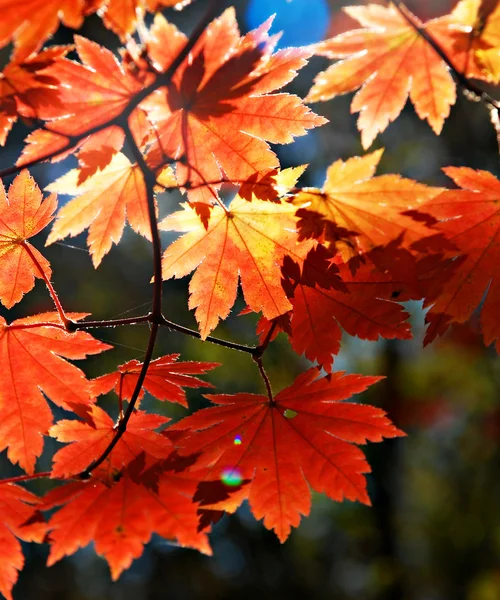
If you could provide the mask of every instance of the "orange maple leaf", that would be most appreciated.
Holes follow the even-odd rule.
[[[65,56],[71,48],[67,46],[55,46],[22,61],[14,60],[7,65],[0,74],[0,145],[5,145],[8,134],[19,115],[31,119],[38,118],[37,107],[42,103],[51,103],[58,104],[57,80],[41,72],[56,61]]]
[[[202,410],[170,427],[171,431],[186,431],[186,435],[178,441],[181,454],[202,453],[193,469],[210,467],[215,479],[252,480],[245,488],[253,514],[259,519],[264,518],[264,525],[275,530],[282,543],[288,536],[292,526],[299,525],[300,515],[309,515],[311,499],[308,483],[314,490],[325,493],[334,500],[350,499],[369,504],[364,474],[369,472],[370,468],[362,452],[354,445],[404,435],[387,418],[381,409],[365,405],[340,402],[376,383],[381,378],[349,375],[339,372],[318,379],[319,369],[311,369],[298,377],[293,384],[276,395],[271,402],[269,397],[243,393],[232,395],[208,395],[209,400],[221,406]]]
[[[57,207],[56,195],[52,194],[44,200],[41,191],[27,170],[23,170],[15,179],[6,195],[3,185],[0,180],[0,270],[2,274],[0,278],[0,300],[8,309],[20,301],[25,293],[29,292],[34,286],[36,278],[51,279],[51,270],[49,262],[27,240],[42,231],[53,219],[53,214]]]
[[[487,290],[487,295],[482,307],[481,320],[484,339],[487,346],[500,338],[500,319],[498,309],[500,294],[499,280],[496,273],[496,266],[500,258],[500,244],[498,239],[500,231],[500,181],[489,172],[464,168],[449,167],[443,170],[462,189],[445,191],[424,206],[421,211],[439,220],[436,226],[456,247],[456,251],[449,254],[457,259],[442,268],[436,284],[426,301],[425,306],[432,306],[426,317],[430,325],[426,337],[426,343],[432,341],[436,335],[444,333],[451,322],[463,323],[468,320],[481,301]],[[497,340],[496,347],[500,353],[500,344]]]
[[[209,383],[191,375],[198,374],[203,374],[212,369],[218,367],[219,363],[187,361],[176,362],[180,354],[172,354],[153,360],[149,365],[138,400],[144,396],[144,391],[148,391],[151,395],[160,400],[167,400],[171,402],[175,402],[187,407],[186,397],[183,387],[197,388],[202,387],[214,387]],[[108,393],[113,389],[122,400],[128,400],[132,397],[143,363],[136,360],[132,360],[119,366],[117,372],[104,375],[95,379],[91,383],[92,393],[97,396]]]
[[[65,420],[59,421],[49,429],[49,434],[60,442],[70,444],[56,452],[53,458],[52,478],[67,478],[82,472],[97,458],[102,454],[116,434],[115,424],[111,417],[100,408],[94,405],[90,410],[85,422],[73,420]],[[167,423],[171,419],[158,415],[137,411],[132,414],[126,430],[114,448],[108,459],[107,467],[114,473],[118,472],[143,452],[155,459],[166,459],[171,453],[173,448],[172,443],[168,438],[153,431]]]
[[[0,524],[0,593],[8,600],[12,600],[11,591],[24,564],[24,558],[21,546],[17,538],[27,541],[43,542],[47,527],[45,522],[37,516],[36,505],[41,502],[36,496],[24,489],[14,484],[0,484],[0,513],[2,517]]]
[[[142,84],[118,62],[112,52],[94,42],[80,36],[75,36],[76,49],[83,64],[65,58],[44,69],[44,73],[58,81],[58,104],[43,104],[38,107],[38,117],[51,122],[46,126],[52,132],[67,135],[77,135],[107,122],[121,114],[133,96],[142,89]]]
[[[95,339],[86,332],[67,333],[55,313],[47,313],[16,320],[9,325],[0,316],[0,362],[3,366],[0,370],[0,451],[7,449],[10,462],[17,463],[30,474],[34,473],[35,459],[41,455],[43,448],[43,437],[53,422],[52,413],[43,394],[47,395],[53,403],[68,410],[83,414],[93,400],[90,393],[89,383],[81,370],[63,359],[82,359],[91,354],[97,354],[111,347]],[[82,318],[70,313],[69,318]]]
[[[295,136],[305,135],[307,130],[325,123],[325,119],[312,113],[297,96],[286,94],[271,94],[294,78],[298,69],[304,66],[312,53],[306,49],[288,49],[272,54],[275,39],[268,36],[270,22],[240,38],[233,8],[229,9],[207,27],[187,59],[177,70],[168,88],[163,88],[141,106],[150,107],[150,119],[154,122],[157,135],[148,154],[148,162],[155,169],[170,161],[177,160],[177,176],[179,184],[188,188],[190,201],[211,204],[223,172],[228,180],[241,183],[256,173],[277,167],[279,162],[267,143],[291,143]],[[156,65],[164,70],[170,65],[177,52],[170,47],[170,39],[174,49],[185,44],[185,38],[163,19],[156,19],[148,49]],[[209,215],[206,206],[204,216]]]
[[[324,235],[318,240],[337,247],[345,261],[357,256],[362,256],[377,246],[387,244],[404,234],[402,242],[405,247],[435,232],[424,224],[402,213],[419,207],[425,202],[438,194],[443,190],[424,185],[397,175],[385,175],[374,177],[376,168],[382,156],[382,149],[361,157],[352,157],[345,161],[337,160],[328,168],[326,180],[323,188],[303,188],[293,199],[293,203],[302,209],[307,209],[310,220],[316,214],[323,232],[323,220],[332,221],[335,226],[348,234],[347,239],[338,241],[326,239]],[[307,229],[301,228],[300,221],[298,225],[303,237],[310,233]]]
[[[69,236],[75,236],[89,227],[88,244],[94,266],[97,268],[114,243],[118,243],[121,238],[127,217],[132,229],[150,240],[151,234],[148,214],[146,190],[142,173],[137,165],[132,163],[121,153],[117,153],[105,168],[80,183],[82,170],[78,169],[72,170],[48,186],[46,190],[78,196],[60,209],[52,230],[47,239],[47,245]]]
[[[0,12],[2,16],[0,23],[0,47],[4,46],[11,41],[14,41],[15,48],[14,57],[17,61],[24,59],[41,48],[43,44],[58,28],[60,21],[66,26],[75,29],[79,29],[87,12],[92,0],[21,0],[0,0]]]
[[[125,473],[117,483],[106,484],[97,481],[67,484],[49,493],[44,499],[43,510],[63,505],[49,521],[51,544],[48,565],[52,565],[64,556],[73,554],[79,547],[83,547],[93,541],[97,553],[104,556],[110,567],[113,581],[143,552],[143,547],[149,540],[153,532],[168,539],[173,539],[180,545],[194,548],[206,554],[212,554],[206,534],[197,531],[198,524],[197,507],[191,500],[196,487],[196,482],[167,472],[159,480],[157,494],[143,485],[138,485]]]
[[[304,243],[297,247],[295,206],[283,202],[271,203],[254,199],[250,203],[237,195],[227,209],[217,205],[213,210],[206,230],[194,210],[186,204],[183,210],[169,216],[159,224],[161,229],[187,232],[182,237],[167,248],[163,258],[163,279],[182,277],[196,269],[190,283],[189,307],[196,310],[195,315],[200,327],[200,333],[204,339],[216,326],[220,318],[226,318],[236,299],[239,278],[248,307],[257,312],[262,311],[267,318],[274,318],[290,310],[291,305],[281,285],[281,260],[288,254],[298,257],[309,249],[312,243]]]
[[[363,148],[368,148],[379,133],[398,117],[409,96],[419,117],[428,121],[435,133],[439,134],[456,98],[455,84],[447,66],[432,47],[392,4],[387,7],[373,5],[345,7],[345,11],[365,28],[350,31],[317,45],[317,53],[333,58],[345,58],[317,76],[315,82],[306,99],[310,101],[323,101],[361,88],[355,96],[351,105],[351,113],[359,112],[358,127],[361,132]],[[411,16],[417,27],[424,27],[416,17]]]

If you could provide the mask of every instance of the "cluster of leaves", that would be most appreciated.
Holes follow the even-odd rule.
[[[269,143],[285,144],[327,122],[296,96],[280,92],[315,53],[342,59],[318,76],[306,99],[314,102],[359,89],[352,102],[365,148],[399,115],[409,95],[419,117],[439,133],[456,97],[456,82],[482,101],[498,123],[498,104],[470,79],[496,83],[500,78],[500,2],[461,0],[451,14],[423,24],[400,3],[351,7],[347,12],[363,26],[312,47],[275,50],[279,36],[269,34],[271,21],[241,36],[233,8],[216,17],[217,2],[208,3],[206,16],[188,39],[158,11],[171,0],[68,0],[1,0],[0,45],[13,44],[12,59],[0,76],[0,142],[3,146],[18,118],[35,125],[16,164],[1,171],[1,177],[17,174],[7,191],[0,185],[0,301],[9,310],[42,279],[55,304],[55,312],[28,316],[9,323],[0,317],[0,449],[27,474],[0,482],[0,592],[8,599],[24,561],[19,540],[50,543],[49,565],[93,541],[97,552],[107,559],[114,579],[138,556],[154,532],[208,554],[210,525],[248,499],[252,513],[283,540],[310,510],[311,488],[337,501],[348,499],[369,504],[365,476],[371,469],[357,445],[403,435],[380,409],[348,400],[380,379],[332,371],[343,332],[366,340],[411,338],[411,328],[401,302],[422,299],[428,310],[426,344],[453,324],[467,321],[488,289],[481,316],[484,341],[500,348],[499,283],[497,274],[500,184],[491,173],[449,167],[445,171],[459,189],[434,188],[396,175],[375,175],[382,151],[332,162],[322,189],[298,186],[305,165],[283,170]],[[125,224],[152,242],[153,309],[148,314],[119,320],[91,321],[88,314],[66,312],[52,286],[50,262],[28,241],[53,222],[47,244],[88,231],[88,250],[95,268],[121,239]],[[256,363],[266,394],[207,395],[213,405],[169,425],[169,418],[139,410],[143,393],[188,407],[184,388],[213,387],[200,377],[218,364],[180,360],[177,354],[153,358],[160,326],[244,352]],[[150,331],[147,354],[91,381],[72,362],[110,349],[87,330],[148,322]],[[296,353],[317,364],[275,395],[262,361],[267,346],[283,331]],[[86,16],[96,11],[125,44],[119,56],[78,35],[73,46],[42,47],[60,23],[78,29]],[[240,286],[249,312],[262,313],[254,348],[210,336],[231,311]],[[193,309],[200,331],[192,331],[167,319],[162,312],[163,281],[192,273],[188,308]],[[26,168],[45,160],[60,161],[75,155],[79,166],[49,185],[46,199]],[[187,198],[181,209],[158,222],[158,192],[178,188]],[[54,454],[51,472],[36,473],[36,463],[43,450],[45,435],[66,444]],[[41,499],[19,483],[44,476],[63,482]],[[99,397],[111,391],[117,396],[115,416],[108,415],[99,404]],[[159,230],[177,231],[183,235],[162,252]],[[226,183],[240,188],[227,207],[219,193]],[[48,399],[74,416],[55,423]],[[56,193],[72,194],[75,198],[58,210]],[[148,11],[156,14],[149,30],[142,19]],[[75,49],[79,61],[66,57]]]

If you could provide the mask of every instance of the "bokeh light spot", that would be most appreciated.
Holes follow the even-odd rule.
[[[222,471],[221,480],[226,486],[233,487],[237,486],[241,484],[243,479],[240,471],[236,468],[227,468]]]

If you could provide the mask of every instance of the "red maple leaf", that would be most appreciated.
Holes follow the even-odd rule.
[[[182,362],[176,362],[181,354],[173,354],[164,356],[152,361],[149,366],[140,392],[138,396],[138,400],[142,399],[146,390],[157,399],[175,402],[187,407],[186,395],[183,388],[214,387],[209,383],[191,375],[204,374],[208,371],[219,366],[219,363],[199,362],[192,361]],[[91,383],[92,393],[97,396],[108,393],[113,389],[121,400],[128,400],[132,397],[143,363],[136,360],[132,360],[119,366],[117,372],[104,375],[95,379]]]
[[[223,172],[228,180],[241,183],[257,173],[277,167],[279,162],[267,143],[291,143],[295,136],[304,135],[308,129],[324,124],[326,120],[311,112],[297,96],[281,93],[271,94],[293,79],[297,71],[305,65],[311,54],[310,50],[289,48],[272,54],[275,39],[268,36],[270,22],[240,38],[233,8],[229,9],[207,27],[187,59],[177,70],[168,88],[163,88],[141,106],[150,107],[150,119],[154,122],[157,135],[148,154],[148,162],[155,169],[170,161],[178,161],[176,174],[179,184],[188,188],[190,201],[211,204]],[[176,49],[184,44],[183,36],[164,20],[158,19],[152,29],[153,38],[148,46],[151,57],[162,70],[168,68],[176,54]],[[198,208],[207,219],[208,209]]]
[[[0,484],[0,513],[2,517],[0,524],[0,593],[8,600],[12,600],[11,590],[17,580],[18,572],[24,567],[24,558],[21,546],[17,538],[27,541],[42,542],[47,529],[46,524],[36,511],[36,506],[41,502],[36,496],[24,489],[14,484]]]
[[[116,425],[108,414],[96,406],[92,406],[85,422],[73,420],[65,420],[59,421],[49,429],[49,434],[60,442],[69,443],[69,445],[57,451],[54,456],[51,477],[58,478],[67,478],[82,472],[97,458],[104,452],[116,433]],[[110,469],[112,473],[118,472],[143,452],[155,459],[166,459],[172,452],[172,442],[167,438],[154,431],[167,423],[169,419],[160,415],[150,414],[141,411],[137,411],[132,414],[126,430],[119,440],[112,452],[105,467]]]
[[[206,554],[212,553],[205,533],[198,532],[197,505],[191,502],[196,486],[196,482],[171,473],[165,473],[159,480],[157,493],[133,481],[128,474],[124,474],[118,482],[105,484],[94,480],[84,483],[69,483],[49,493],[44,499],[43,510],[63,505],[49,521],[51,548],[48,560],[49,567],[66,555],[71,555],[79,548],[87,545],[93,540],[96,552],[108,561],[114,581],[143,551],[143,547],[154,532],[181,545],[194,548]]]
[[[36,277],[49,280],[51,276],[50,264],[27,240],[42,231],[53,219],[53,214],[57,207],[56,195],[53,194],[43,201],[42,193],[28,171],[24,170],[18,175],[9,189],[8,198],[0,180],[0,270],[2,274],[0,281],[0,300],[8,309],[20,301],[25,293],[29,292],[33,288]]]
[[[451,322],[462,323],[468,320],[487,292],[481,313],[481,322],[485,343],[489,345],[500,338],[500,319],[498,308],[500,297],[499,279],[495,268],[500,258],[500,245],[498,239],[500,228],[500,181],[489,172],[464,168],[449,167],[443,170],[462,189],[446,191],[424,205],[421,211],[440,221],[436,226],[457,249],[447,253],[457,259],[441,267],[436,283],[425,304],[432,307],[425,318],[431,323],[424,340],[428,343],[446,331]],[[500,344],[497,340],[497,351],[500,351]]]
[[[203,453],[195,466],[210,468],[214,479],[222,479],[231,483],[252,480],[245,488],[253,514],[259,519],[264,518],[264,525],[275,530],[282,542],[288,537],[291,527],[299,524],[301,514],[306,515],[310,512],[311,495],[308,484],[316,491],[325,493],[334,500],[350,499],[369,504],[364,474],[369,472],[370,468],[362,452],[354,445],[404,434],[391,424],[381,409],[365,405],[341,402],[377,382],[380,378],[334,373],[318,379],[319,370],[313,369],[299,376],[291,386],[283,390],[272,399],[259,395],[242,393],[233,395],[208,395],[209,400],[221,406],[202,410],[172,426],[171,431],[186,430],[186,435],[178,441],[181,454]]]
[[[44,436],[53,422],[52,413],[43,393],[55,404],[68,410],[83,414],[93,402],[89,384],[81,370],[63,359],[82,359],[91,354],[96,354],[112,347],[97,340],[85,332],[67,333],[54,312],[16,320],[9,325],[0,317],[0,398],[0,451],[7,448],[9,461],[20,465],[28,473],[33,473],[36,459],[42,454]],[[82,318],[70,313],[68,318]]]

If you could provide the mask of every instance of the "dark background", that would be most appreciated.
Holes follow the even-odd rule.
[[[13,592],[17,600],[87,600],[143,598],[150,600],[273,599],[301,598],[347,600],[500,600],[500,485],[499,481],[500,435],[500,369],[496,352],[483,347],[475,322],[459,327],[430,347],[422,349],[423,315],[419,302],[408,305],[413,315],[414,341],[368,343],[347,337],[334,368],[367,374],[387,374],[387,379],[363,396],[364,401],[383,407],[409,437],[371,445],[366,450],[374,473],[368,477],[372,508],[348,502],[337,504],[316,493],[311,514],[283,545],[252,516],[246,504],[235,516],[222,518],[211,537],[215,556],[211,558],[172,545],[156,536],[118,583],[111,582],[107,565],[89,546],[51,568],[45,566],[48,547],[25,545],[27,564]],[[450,165],[465,165],[499,174],[496,139],[485,109],[460,95],[440,137],[436,137],[425,122],[418,120],[411,106],[375,142],[373,148],[386,147],[379,173],[400,173],[429,184],[448,184],[440,168]],[[67,310],[91,312],[96,319],[141,314],[149,309],[151,262],[149,243],[128,229],[121,244],[108,254],[95,272],[85,249],[85,235],[42,250],[53,265],[53,281]],[[363,154],[348,96],[312,107],[331,121],[290,146],[277,147],[283,166],[311,163],[302,185],[322,185],[326,168],[336,159]],[[277,11],[277,30],[286,26],[285,44],[310,43],[356,25],[339,11],[350,2],[301,0],[254,2],[235,1],[242,31]],[[256,369],[248,356],[162,330],[157,355],[180,351],[184,360],[215,360],[225,364],[209,377],[221,392],[264,391]],[[142,359],[148,335],[147,326],[103,331],[99,338],[114,343],[116,349],[84,364],[89,376],[101,375],[127,359]],[[276,391],[289,384],[308,362],[293,353],[285,339],[280,336],[265,355],[265,365]],[[187,279],[165,283],[165,316],[194,328],[194,319],[187,310]],[[241,299],[229,319],[217,329],[217,336],[244,343],[255,344],[254,316],[238,317]],[[42,283],[12,311],[0,310],[8,320],[53,308]],[[165,11],[166,16],[188,33],[202,16],[205,0],[199,0],[181,13]],[[0,154],[0,169],[13,163],[29,130],[20,123]],[[118,40],[93,15],[80,33],[115,50]],[[330,62],[315,57],[288,89],[304,97],[315,74]],[[414,0],[407,5],[423,19],[447,13],[452,1]],[[37,166],[30,170],[42,187],[75,165],[71,158],[63,164]],[[186,411],[148,399],[144,405],[179,419]],[[162,216],[177,208],[178,193],[159,197]],[[56,442],[49,442],[37,470],[47,470]],[[1,454],[0,475],[6,477],[20,473]],[[44,480],[30,483],[31,490],[41,494],[51,485]],[[70,43],[73,33],[62,29],[53,42]],[[192,408],[204,404],[197,393],[190,394]],[[117,409],[110,397],[106,406],[111,412]],[[0,53],[0,60],[8,60],[9,48]],[[42,248],[46,232],[34,244]],[[221,1],[221,10],[230,3]]]

